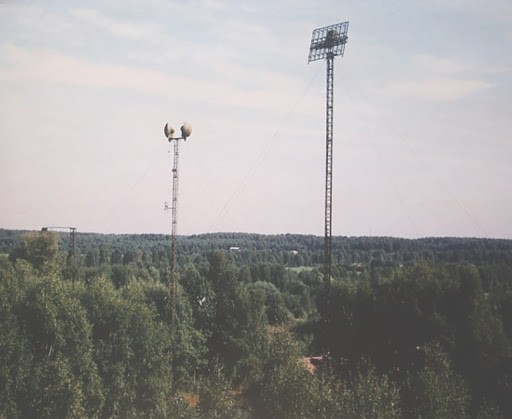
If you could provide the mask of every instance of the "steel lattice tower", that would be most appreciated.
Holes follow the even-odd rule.
[[[179,165],[179,141],[175,139],[173,146],[172,188],[172,193],[171,210],[172,214],[171,229],[171,271],[172,315],[172,325],[174,330],[175,321],[176,319],[176,303],[177,281],[177,243],[178,197],[179,175],[178,167]]]
[[[182,136],[178,137],[174,137],[174,129],[168,124],[165,125],[164,132],[169,143],[173,143],[172,172],[172,188],[171,213],[171,242],[170,269],[171,303],[171,331],[173,338],[176,324],[177,286],[177,241],[178,219],[178,198],[179,176],[179,141],[187,139],[191,134],[192,130],[190,124],[184,123],[181,129]],[[166,203],[165,209],[169,209]]]
[[[325,59],[327,64],[326,81],[326,167],[325,194],[325,215],[324,238],[324,282],[329,285],[332,271],[332,182],[333,160],[333,119],[334,97],[334,58],[339,55],[343,56],[345,45],[348,39],[347,35],[349,22],[343,22],[337,24],[324,27],[313,30],[308,60],[308,63],[316,60]]]

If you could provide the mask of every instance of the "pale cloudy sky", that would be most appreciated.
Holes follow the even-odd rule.
[[[507,0],[270,1],[208,0],[186,1],[162,0],[32,1],[0,1],[0,228],[35,229],[48,225],[76,226],[79,231],[126,233],[167,233],[170,229],[170,213],[162,210],[171,193],[170,148],[162,134],[166,121],[178,127],[186,120],[193,126],[192,138],[181,144],[180,171],[179,234],[221,231],[323,234],[325,127],[325,62],[306,63],[312,29],[349,19],[349,38],[344,57],[335,60],[334,194],[333,225],[334,235],[467,236],[512,238],[512,3]]]

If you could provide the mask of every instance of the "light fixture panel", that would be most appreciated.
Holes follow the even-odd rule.
[[[348,21],[320,28],[313,30],[308,60],[308,63],[314,61],[324,59],[330,56],[343,56],[346,43],[348,39],[347,33],[348,31],[349,22]]]

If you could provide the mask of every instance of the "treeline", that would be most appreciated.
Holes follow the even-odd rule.
[[[438,263],[471,263],[477,265],[488,263],[512,263],[512,240],[472,238],[432,238],[410,239],[387,237],[347,237],[335,236],[332,243],[333,264],[340,266],[356,265],[365,266],[372,264],[397,264],[412,263],[422,260]],[[231,251],[231,257],[235,264],[264,262],[282,264],[288,266],[320,266],[323,262],[323,238],[318,236],[293,234],[267,235],[240,233],[211,233],[205,234],[179,237],[179,255],[181,264],[195,263],[207,261],[208,255],[215,250]],[[144,262],[154,265],[168,263],[170,240],[169,235],[153,234],[124,235],[85,233],[78,232],[76,242],[79,253],[88,267],[104,264],[126,264],[134,262]],[[0,229],[0,252],[9,254],[19,245],[22,234],[26,231]],[[59,233],[60,247],[65,250],[69,248],[70,233]]]
[[[180,238],[179,278],[176,299],[177,320],[173,329],[171,288],[169,284],[169,245],[167,236],[149,235],[129,236],[78,234],[76,255],[69,253],[67,234],[0,231],[0,368],[0,417],[211,417],[262,418],[402,417],[406,418],[511,417],[512,409],[512,240],[449,239],[335,238],[336,254],[347,258],[335,264],[331,285],[324,284],[321,269],[322,238],[311,236],[290,235],[212,234]]]

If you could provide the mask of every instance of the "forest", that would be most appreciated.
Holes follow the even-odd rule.
[[[74,253],[68,232],[0,230],[0,418],[65,418],[69,417],[108,418],[504,418],[512,415],[512,240],[464,238],[333,237],[333,275],[329,284],[323,280],[323,238],[309,235],[266,235],[234,233],[217,233],[178,237],[178,286],[174,297],[170,281],[170,238],[166,235],[122,235],[77,233]],[[173,328],[172,299],[176,300],[176,322]]]

